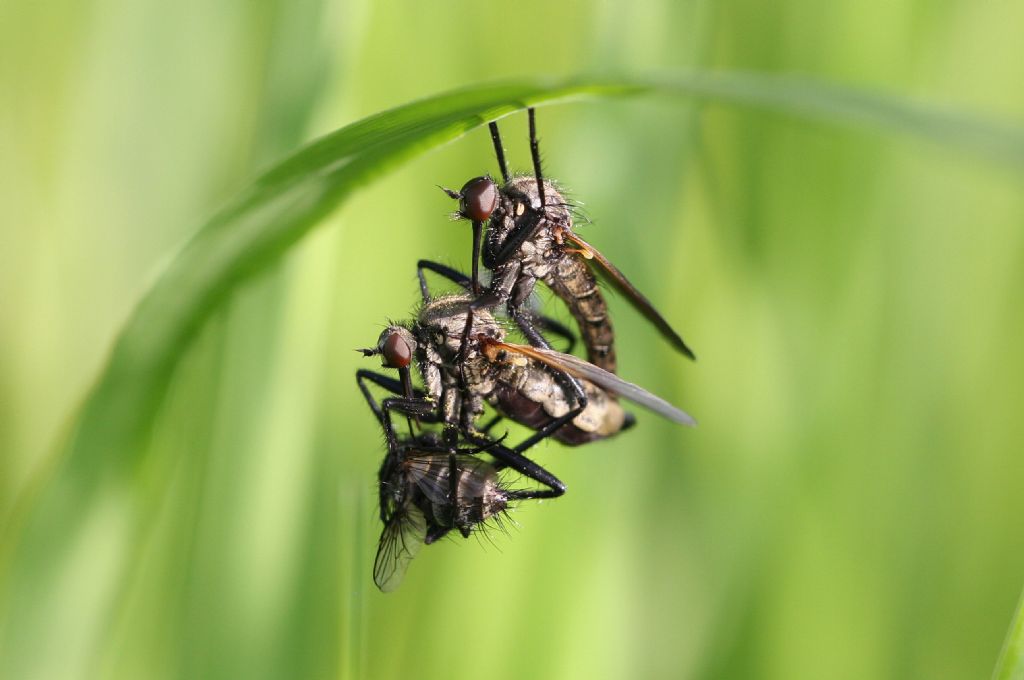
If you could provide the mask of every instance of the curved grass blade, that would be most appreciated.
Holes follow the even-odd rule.
[[[964,111],[910,100],[897,96],[855,89],[831,83],[805,79],[794,76],[735,72],[727,74],[699,73],[683,78],[669,77],[651,82],[652,87],[690,95],[702,100],[724,102],[771,111],[798,118],[886,131],[903,137],[923,139],[947,148],[964,152],[983,160],[1004,164],[1019,172],[1024,170],[1024,121],[1005,122],[986,119]]]
[[[1024,680],[1024,595],[1022,595],[1012,622],[1005,642],[991,680]]]
[[[247,276],[258,273],[280,257],[356,189],[409,158],[458,138],[469,130],[527,107],[583,98],[621,96],[652,92],[680,95],[691,99],[759,107],[802,118],[876,127],[1006,163],[1024,172],[1024,131],[955,112],[942,111],[888,97],[787,78],[752,74],[700,73],[653,80],[578,80],[565,83],[524,82],[484,85],[439,95],[371,116],[311,143],[265,173],[201,228],[144,295],[115,342],[104,369],[75,416],[58,456],[22,500],[11,526],[5,528],[0,607],[0,649],[23,649],[32,654],[31,640],[43,654],[46,624],[39,612],[54,612],[63,580],[73,577],[82,548],[79,542],[105,513],[104,495],[130,476],[144,455],[149,434],[176,366],[203,324]],[[115,589],[124,568],[124,558],[114,554],[96,580],[98,594]],[[96,612],[78,612],[80,620],[99,623],[109,602],[99,594],[90,605]],[[109,542],[114,547],[139,535],[141,526],[115,524],[122,536]]]

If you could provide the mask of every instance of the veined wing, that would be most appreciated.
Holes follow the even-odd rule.
[[[402,463],[406,477],[415,484],[431,503],[440,504],[445,504],[449,502],[449,455],[443,452],[433,453],[417,453],[408,454]],[[456,474],[458,474],[459,466],[464,464],[467,456],[457,455],[456,466]]]
[[[488,339],[480,340],[489,345],[538,360],[551,367],[564,372],[574,377],[586,380],[612,393],[627,399],[675,422],[694,427],[697,423],[690,415],[661,398],[634,384],[629,382],[578,357],[552,350],[524,345],[506,343]]]
[[[447,505],[451,503],[449,496],[450,488],[449,454],[445,453],[418,453],[408,456],[403,462],[407,477],[416,484],[431,503],[442,505]],[[476,456],[465,454],[456,454],[455,471],[457,481],[463,485],[466,477],[477,483],[487,480],[487,471],[491,469],[489,464]]]
[[[627,278],[621,271],[596,249],[573,232],[567,230],[563,232],[564,237],[579,246],[584,258],[595,262],[601,266],[600,272],[612,283],[614,287],[627,297],[632,304],[646,317],[673,346],[691,359],[695,359],[695,355],[680,336],[661,315],[652,304]]]
[[[444,503],[447,499],[447,491],[449,487],[447,480],[447,465],[449,465],[449,459],[446,454],[440,453],[408,453],[401,463],[403,473],[406,478],[416,484],[431,503]]]
[[[394,512],[381,534],[373,571],[374,582],[382,592],[391,592],[398,588],[410,563],[424,543],[426,534],[426,522],[419,509],[411,506],[407,506]]]

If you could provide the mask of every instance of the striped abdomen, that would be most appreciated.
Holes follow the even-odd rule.
[[[569,412],[571,407],[564,390],[547,369],[532,361],[523,366],[503,366],[496,377],[493,389],[486,399],[502,414],[519,423],[536,430]],[[632,425],[634,421],[633,416],[624,410],[615,398],[588,381],[581,381],[589,403],[579,414],[552,434],[555,439],[569,445],[578,445],[610,437]]]
[[[593,272],[581,258],[566,252],[550,270],[544,281],[554,294],[565,302],[572,316],[578,324],[581,340],[586,348],[589,362],[611,373],[616,373],[617,364],[614,342],[614,332],[608,312],[607,305]]]

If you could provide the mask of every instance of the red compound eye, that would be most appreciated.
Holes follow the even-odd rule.
[[[384,342],[381,350],[384,360],[384,365],[391,368],[403,368],[409,365],[412,357],[412,353],[411,349],[404,339],[397,333],[392,333]]]
[[[497,205],[498,193],[495,183],[491,178],[485,176],[475,178],[466,183],[461,191],[460,212],[463,216],[473,221],[482,222],[487,220]]]

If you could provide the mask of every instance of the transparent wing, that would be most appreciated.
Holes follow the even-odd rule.
[[[578,357],[552,350],[524,345],[505,343],[487,339],[486,342],[505,350],[530,357],[577,378],[586,380],[607,391],[629,400],[675,422],[694,427],[697,423],[690,415],[661,398],[634,384],[629,382]]]
[[[627,297],[633,306],[658,329],[661,334],[677,349],[691,359],[695,359],[695,355],[680,336],[660,314],[649,300],[631,283],[621,271],[596,249],[573,232],[565,231],[563,236],[570,240],[580,248],[585,259],[595,262],[600,265],[600,273],[618,290]]]
[[[444,506],[450,504],[449,495],[450,486],[449,477],[449,453],[418,453],[409,456],[403,461],[407,477],[414,482],[431,503]],[[456,478],[468,472],[471,480],[485,479],[487,464],[483,460],[467,454],[456,454]]]
[[[393,592],[401,584],[408,566],[424,543],[426,532],[426,522],[418,508],[408,506],[394,512],[381,535],[373,571],[374,582],[382,592]]]
[[[446,503],[448,499],[448,453],[416,453],[406,457],[403,462],[406,477],[415,484],[431,503]]]

